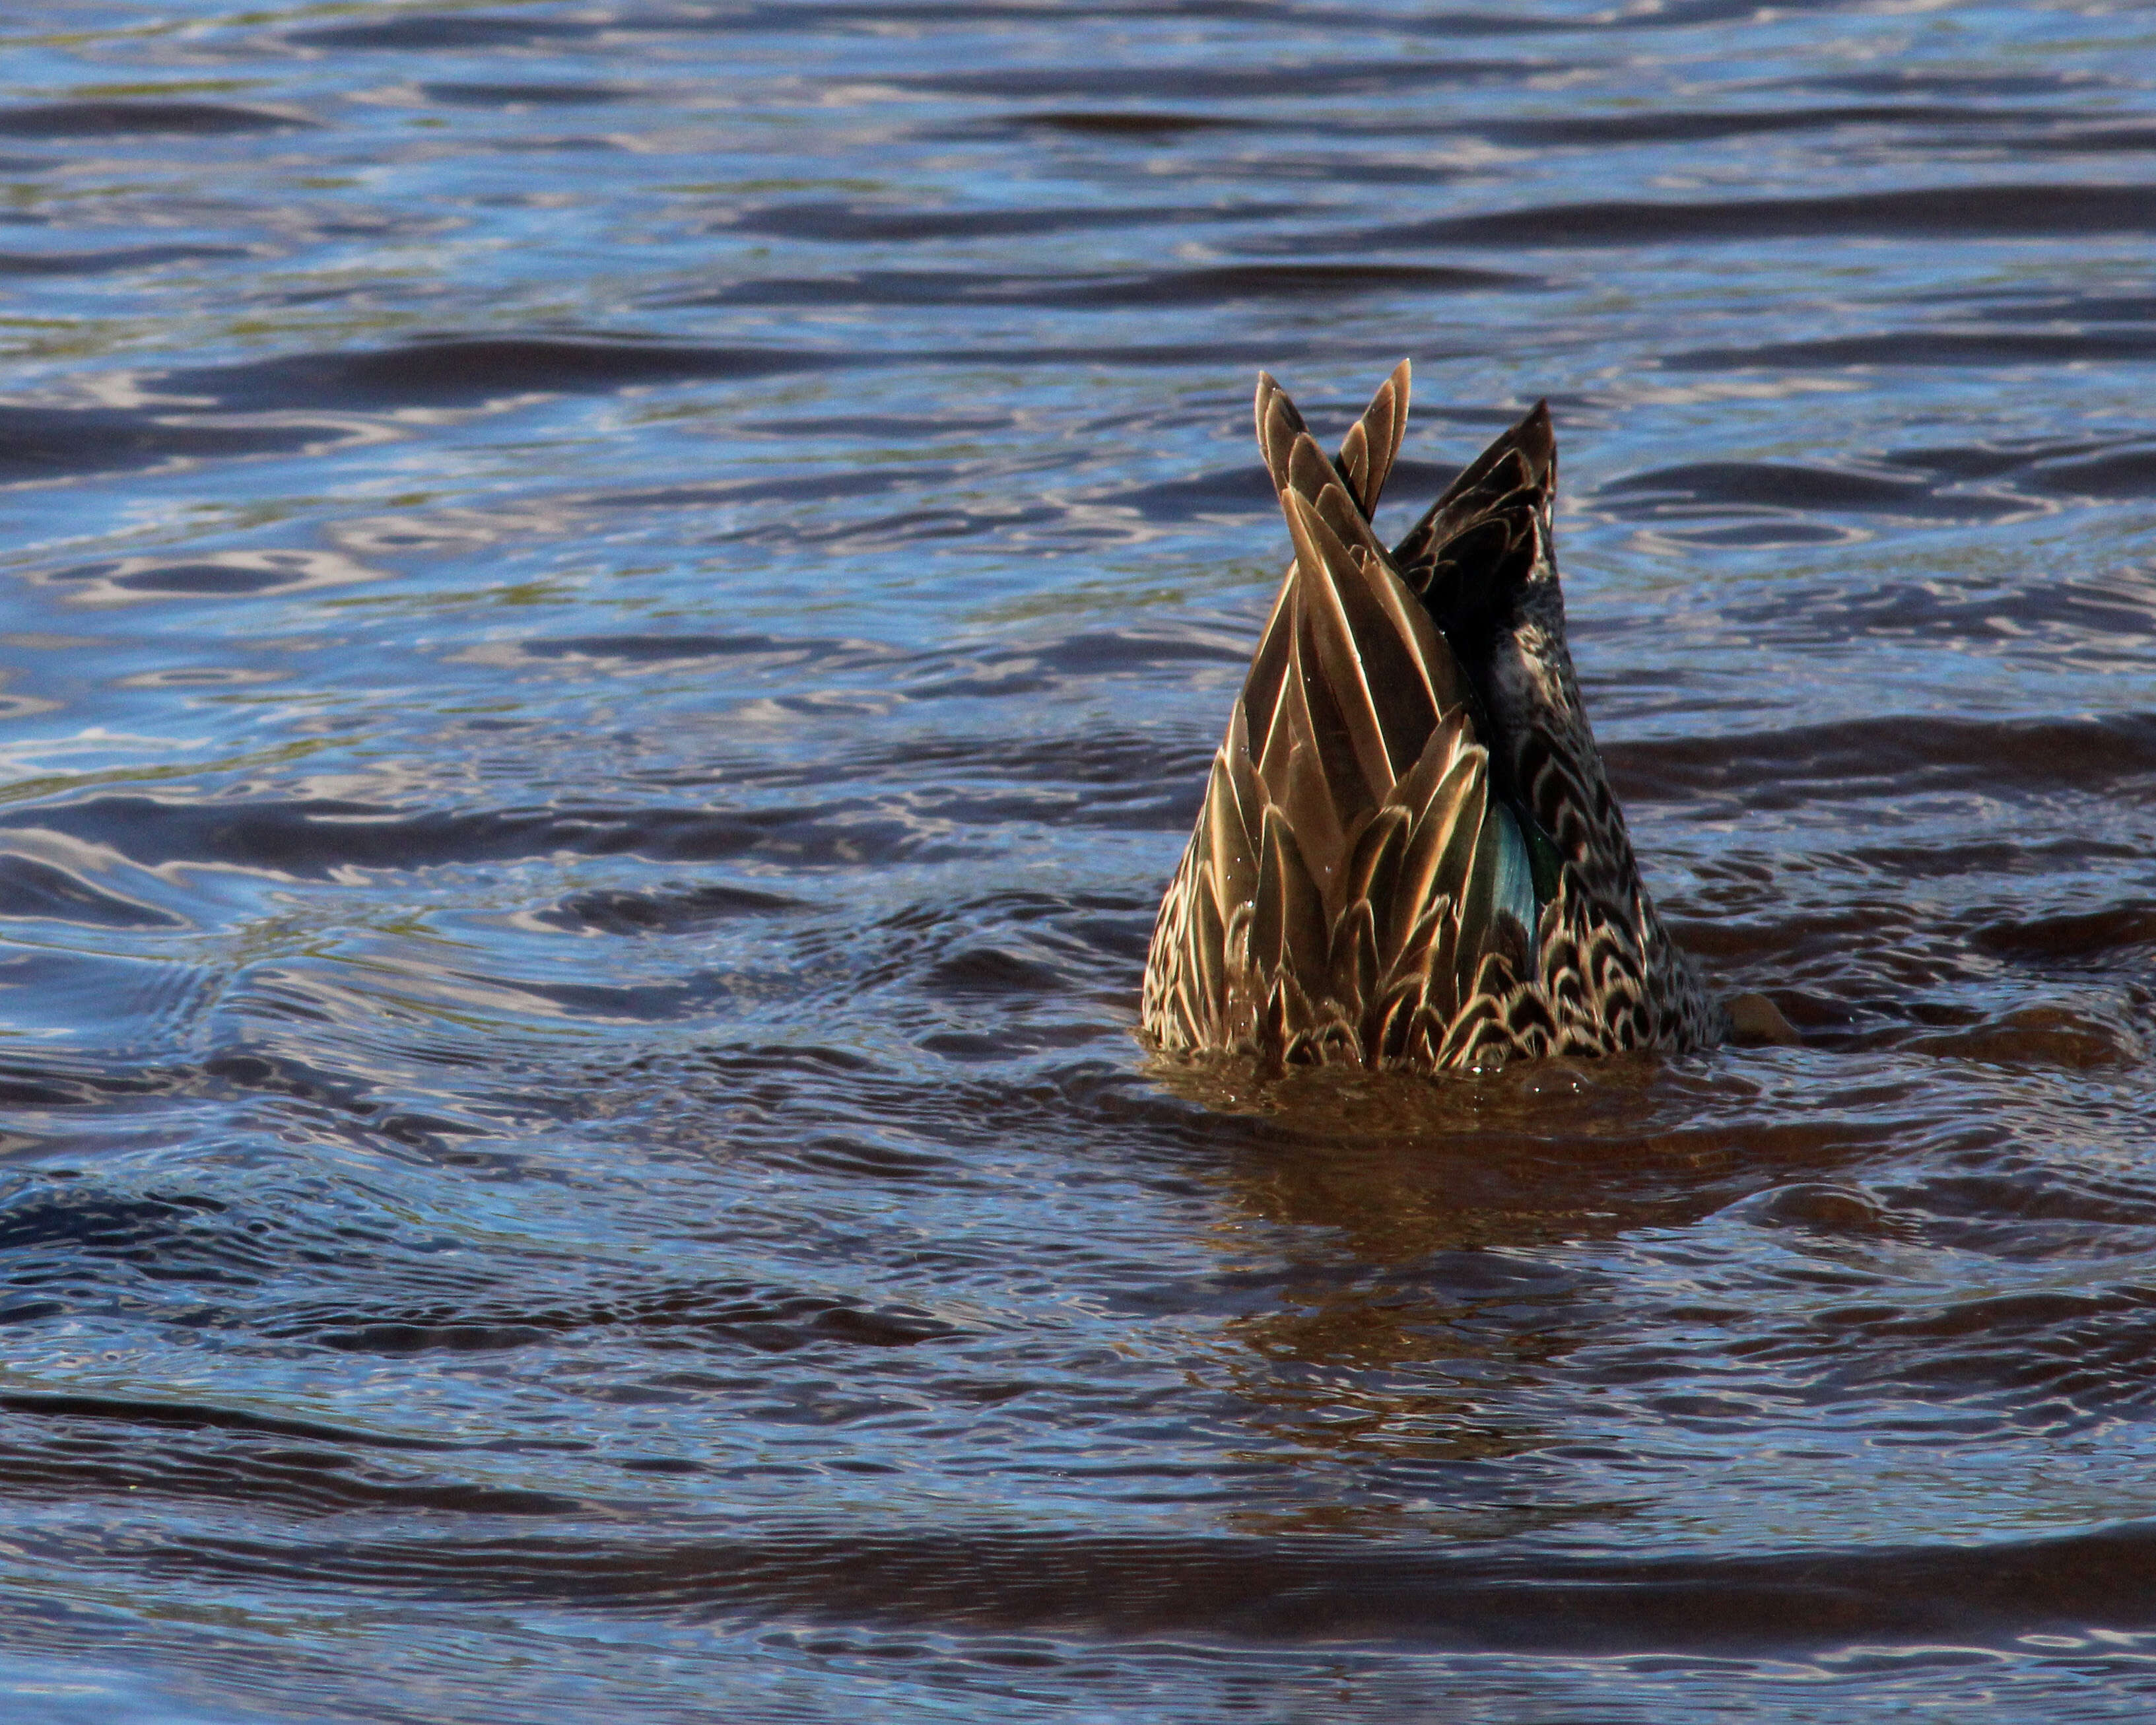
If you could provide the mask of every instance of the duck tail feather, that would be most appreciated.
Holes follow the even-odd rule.
[[[1384,691],[1380,713],[1395,776],[1419,757],[1435,716],[1465,701],[1466,686],[1451,652],[1424,607],[1403,583],[1386,552],[1313,441],[1304,433],[1291,447],[1282,465],[1281,502],[1297,549],[1297,572],[1322,571],[1331,588],[1347,596],[1357,643],[1365,657],[1379,656],[1364,680],[1368,688]]]
[[[1404,436],[1409,403],[1411,373],[1410,362],[1404,358],[1379,387],[1364,413],[1343,440],[1336,466],[1349,492],[1366,519],[1373,518],[1380,494],[1397,455]]]

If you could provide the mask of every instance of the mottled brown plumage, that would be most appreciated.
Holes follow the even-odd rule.
[[[1664,931],[1645,889],[1583,709],[1567,646],[1550,528],[1557,462],[1548,415],[1541,404],[1476,459],[1392,552],[1374,538],[1370,520],[1404,430],[1410,371],[1403,362],[1329,461],[1278,384],[1261,373],[1256,399],[1257,437],[1296,550],[1214,761],[1197,825],[1157,920],[1142,995],[1142,1029],[1163,1050],[1250,1054],[1271,1061],[1462,1070],[1544,1054],[1692,1048],[1722,1040],[1727,1020]]]

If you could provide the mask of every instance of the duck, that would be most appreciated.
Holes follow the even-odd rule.
[[[1270,1066],[1348,1065],[1439,1074],[1486,1071],[1520,1060],[1710,1049],[1732,1034],[1732,1016],[1671,937],[1646,888],[1584,708],[1568,645],[1553,531],[1558,456],[1548,403],[1539,403],[1477,456],[1389,550],[1376,536],[1373,517],[1406,429],[1412,368],[1403,360],[1328,459],[1281,385],[1260,372],[1255,404],[1257,439],[1294,550],[1209,770],[1197,823],[1157,914],[1142,991],[1141,1034],[1160,1055],[1246,1055]]]

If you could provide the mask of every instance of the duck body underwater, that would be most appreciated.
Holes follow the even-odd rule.
[[[1296,552],[1215,756],[1196,827],[1158,912],[1142,990],[1142,1031],[1163,1054],[1239,1054],[1275,1063],[1462,1072],[1544,1055],[1688,1050],[1722,1042],[1731,1020],[1665,930],[1645,888],[1583,706],[1567,643],[1551,522],[1558,464],[1549,414],[1543,403],[1491,444],[1390,551],[1375,537],[1371,520],[1405,429],[1410,367],[1403,361],[1329,460],[1278,383],[1261,372],[1255,405],[1259,441]]]

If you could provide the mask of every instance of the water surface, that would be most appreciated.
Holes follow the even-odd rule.
[[[2156,1635],[2156,24],[2131,6],[1543,5],[1477,12],[1294,4],[203,5],[54,7],[0,34],[0,1712],[21,1721],[1355,1720],[2138,1717]],[[1389,519],[1400,523],[1497,429],[1547,396],[1563,452],[1561,552],[1586,693],[1664,910],[1720,986],[1771,993],[1803,1047],[1517,1070],[1483,1084],[1163,1078],[1132,1038],[1145,940],[1286,546],[1247,427],[1259,365],[1333,429],[1406,354],[1418,403]]]

